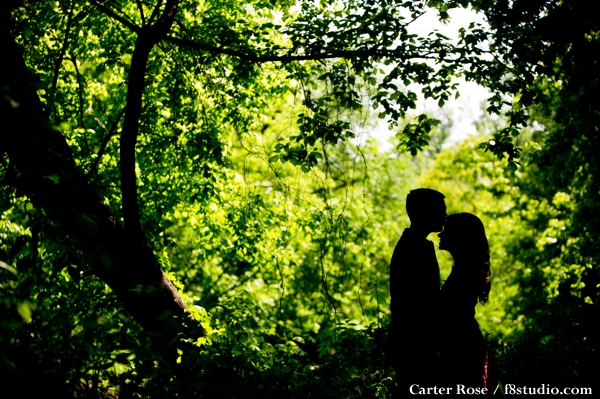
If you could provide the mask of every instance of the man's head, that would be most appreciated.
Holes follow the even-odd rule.
[[[410,192],[407,197],[406,204],[406,209],[411,223],[411,227],[430,232],[437,232],[442,231],[447,214],[446,213],[445,196],[438,191],[426,188],[418,188]]]

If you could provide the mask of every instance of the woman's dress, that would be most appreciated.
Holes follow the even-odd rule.
[[[441,376],[444,382],[451,384],[461,384],[467,387],[487,387],[487,351],[484,337],[475,318],[475,307],[477,303],[477,288],[479,284],[480,274],[476,269],[456,264],[441,289],[440,295],[441,303],[440,331],[441,341],[440,348]]]

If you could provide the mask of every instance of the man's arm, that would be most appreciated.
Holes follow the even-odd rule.
[[[430,254],[427,254],[426,240],[415,240],[407,228],[396,245],[390,264],[390,306],[393,319],[408,317],[412,319],[420,319],[425,317],[431,300],[431,288],[426,287],[432,283],[426,265]]]

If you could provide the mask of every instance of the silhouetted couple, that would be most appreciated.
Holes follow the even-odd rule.
[[[487,385],[487,352],[484,338],[475,319],[475,306],[478,301],[487,302],[490,286],[490,265],[489,248],[483,224],[477,216],[467,213],[461,213],[447,216],[444,195],[434,190],[421,188],[411,191],[407,197],[406,208],[411,224],[403,233],[395,248],[390,265],[391,320],[389,334],[389,357],[395,369],[398,388],[397,395],[403,397],[419,394],[419,389],[430,387],[452,387],[455,394],[457,383],[471,388],[481,388]],[[454,260],[454,267],[440,290],[440,273],[433,243],[426,238],[431,232],[440,232],[440,249],[449,251]]]

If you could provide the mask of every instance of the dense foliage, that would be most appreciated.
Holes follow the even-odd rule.
[[[388,397],[395,382],[385,351],[389,313],[389,259],[401,230],[409,224],[403,206],[408,190],[421,186],[436,188],[446,194],[449,213],[469,211],[482,217],[491,243],[493,283],[490,303],[476,310],[490,347],[492,387],[499,383],[591,386],[600,342],[600,274],[598,162],[598,23],[580,1],[357,1],[155,1],[98,0],[16,1],[2,3],[1,113],[4,123],[0,139],[0,377],[26,392],[46,397]],[[456,79],[460,76],[488,87],[493,92],[478,127],[479,135],[452,146],[442,145],[449,125],[416,110],[418,92],[442,105],[457,95]],[[411,23],[432,8],[445,21],[452,7],[470,7],[486,15],[490,29],[474,23],[460,31],[457,43],[438,33],[412,34]],[[378,119],[396,133],[391,147],[369,136]],[[444,279],[452,266],[448,254],[438,252]],[[559,21],[569,27],[564,35],[551,28]]]

